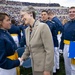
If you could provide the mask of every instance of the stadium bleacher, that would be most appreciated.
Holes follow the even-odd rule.
[[[56,13],[56,14],[60,20],[65,19],[63,18],[68,18],[67,12],[68,14],[68,8],[67,7],[63,7],[56,3],[50,3],[52,4],[48,3],[50,4],[40,3],[36,3],[22,2],[13,1],[5,0],[0,0],[0,12],[5,12],[12,16],[13,17],[17,20],[19,21],[20,19],[20,11],[23,6],[23,8],[30,5],[31,5],[36,9],[37,13],[37,19],[40,18],[40,14],[43,9],[49,10],[49,9]]]

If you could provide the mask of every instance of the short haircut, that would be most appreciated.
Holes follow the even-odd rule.
[[[46,12],[48,15],[48,11],[46,10],[42,10],[42,12]]]
[[[5,18],[5,16],[11,17],[6,13],[0,13],[0,21],[3,21]]]
[[[11,17],[7,14],[5,13],[0,13],[0,28],[2,25],[1,21],[2,23],[5,18],[5,16]]]
[[[52,15],[53,14],[54,16],[54,12],[52,10],[48,10],[48,15]]]
[[[22,9],[21,11],[23,12],[32,13],[34,20],[36,16],[36,15],[35,11],[36,13],[36,11],[32,6],[28,6],[28,7]]]
[[[75,9],[75,7],[73,6],[68,9]]]

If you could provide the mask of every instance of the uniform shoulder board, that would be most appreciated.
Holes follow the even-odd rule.
[[[68,21],[69,22],[71,22],[70,18]]]
[[[54,23],[56,22],[52,21],[50,22]]]

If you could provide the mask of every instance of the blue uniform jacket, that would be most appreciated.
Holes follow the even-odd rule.
[[[58,43],[57,36],[56,27],[54,22],[48,20],[46,21],[41,21],[45,23],[49,26],[49,27],[51,31],[53,39],[54,45],[54,47],[58,47]]]
[[[20,32],[20,28],[19,27],[14,25],[15,24],[12,24],[10,29],[7,31],[11,34],[18,34],[18,37],[20,43],[21,36]]]
[[[26,45],[26,40],[25,33],[25,29],[29,26],[19,25],[20,31],[21,31],[23,35],[21,36],[20,45],[21,47],[25,47],[23,46]]]
[[[17,49],[17,45],[15,43],[13,39],[10,35],[6,30],[0,29],[0,67],[5,69],[9,69],[19,66],[20,62],[17,58],[17,60],[12,60],[7,58],[7,56],[10,56],[14,54],[16,49]]]
[[[51,20],[54,22],[55,22],[57,33],[58,35],[58,31],[62,32],[63,28],[63,26],[60,20],[56,17],[55,17]]]
[[[64,46],[64,40],[75,41],[75,20],[67,22],[64,26],[64,28],[61,39],[60,48],[61,49],[63,50]]]

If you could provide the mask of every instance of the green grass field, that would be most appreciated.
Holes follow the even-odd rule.
[[[60,69],[58,73],[56,74],[59,75],[65,75],[65,71],[64,64],[64,60],[62,55],[60,55]]]
[[[59,75],[65,75],[65,71],[64,64],[63,56],[61,54],[60,56],[60,69],[58,73],[56,74]],[[32,68],[25,68],[21,66],[20,68],[21,70],[21,75],[32,75]]]

